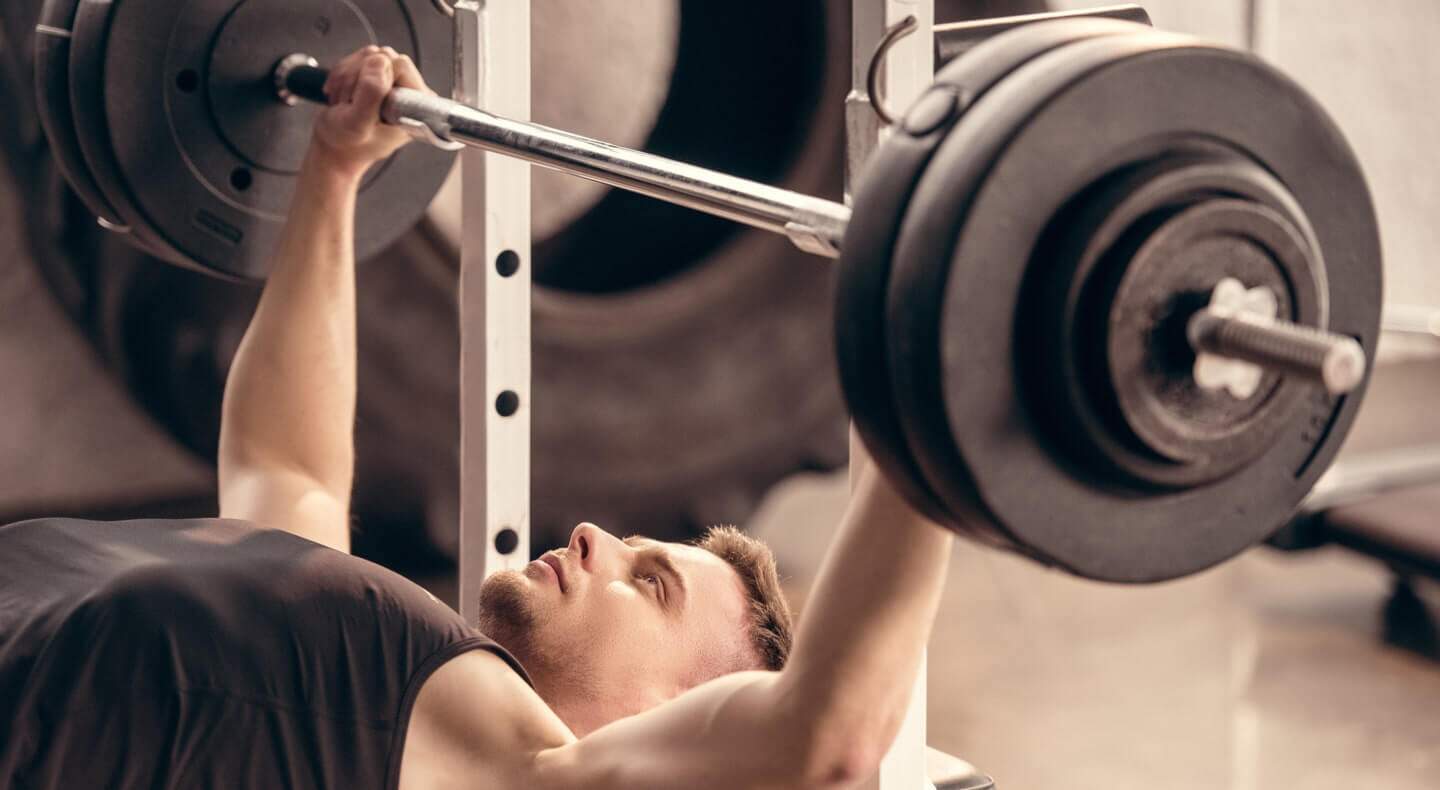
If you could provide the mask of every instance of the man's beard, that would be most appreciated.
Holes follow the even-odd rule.
[[[595,678],[582,656],[561,656],[553,643],[547,650],[539,632],[540,616],[528,594],[528,587],[521,573],[514,571],[501,571],[492,575],[483,582],[480,590],[478,624],[480,631],[503,647],[517,659],[531,679],[537,692],[553,707],[579,692],[579,698],[585,698]]]
[[[533,632],[536,622],[536,614],[526,596],[525,581],[517,571],[502,571],[493,574],[482,583],[479,599],[479,627],[484,634],[499,643],[523,662],[534,646]]]

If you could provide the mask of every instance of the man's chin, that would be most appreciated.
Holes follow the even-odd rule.
[[[479,597],[479,626],[485,634],[513,651],[511,646],[525,643],[537,620],[532,582],[520,572],[507,570],[493,573],[482,584]]]

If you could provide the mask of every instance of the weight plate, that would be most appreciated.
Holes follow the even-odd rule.
[[[1075,43],[1030,62],[993,88],[943,143],[915,192],[897,250],[897,261],[947,260],[938,287],[917,277],[894,279],[889,305],[940,303],[910,310],[943,316],[927,330],[923,321],[891,324],[892,345],[901,331],[932,354],[891,355],[913,370],[896,370],[896,383],[913,382],[918,389],[901,400],[902,425],[925,474],[945,479],[955,463],[974,481],[979,506],[1019,550],[1089,578],[1130,582],[1156,581],[1193,573],[1241,551],[1280,525],[1330,462],[1353,419],[1365,387],[1336,399],[1315,387],[1281,436],[1239,474],[1184,490],[1155,492],[1098,480],[1067,461],[1047,436],[1021,383],[1016,335],[1027,268],[1049,263],[1034,254],[1049,222],[1074,195],[1111,172],[1205,138],[1251,156],[1292,193],[1316,232],[1330,295],[1330,330],[1355,337],[1373,359],[1380,305],[1380,251],[1373,207],[1356,159],[1327,115],[1294,83],[1254,57],[1182,37],[1145,31],[1134,35]],[[925,436],[926,423],[908,412],[919,396],[935,397],[938,388],[949,438]],[[983,179],[956,176],[986,149],[994,151]]]
[[[276,63],[291,53],[304,52],[328,66],[363,44],[388,45],[413,58],[432,89],[443,96],[451,92],[453,52],[450,24],[425,0],[195,0],[177,8],[168,0],[123,0],[113,6],[110,31],[103,45],[104,110],[120,172],[140,211],[176,253],[179,263],[224,276],[258,281],[269,272],[318,105],[286,106],[275,99],[271,74]],[[407,146],[367,174],[357,201],[355,235],[356,258],[364,259],[387,246],[420,218],[450,169],[454,156],[420,144]]]
[[[1218,197],[1184,207],[1148,235],[1137,249],[1125,251],[1129,260],[1113,292],[1092,295],[1110,309],[1093,323],[1105,325],[1105,368],[1096,367],[1087,380],[1110,384],[1099,396],[1102,402],[1115,401],[1119,432],[1135,437],[1133,442],[1125,442],[1120,467],[1141,482],[1183,487],[1213,481],[1241,469],[1267,448],[1292,420],[1294,408],[1311,384],[1296,377],[1266,372],[1257,391],[1241,400],[1224,391],[1206,391],[1194,381],[1194,353],[1187,336],[1188,320],[1200,306],[1197,299],[1214,291],[1218,278],[1232,277],[1251,288],[1264,287],[1273,295],[1284,318],[1310,326],[1324,325],[1315,279],[1307,263],[1317,257],[1291,222],[1256,202]]]
[[[1326,325],[1327,296],[1319,245],[1292,195],[1258,164],[1225,147],[1197,143],[1113,175],[1076,195],[1048,227],[1036,253],[1050,262],[1030,269],[1022,296],[1021,371],[1037,417],[1049,423],[1050,435],[1068,446],[1080,464],[1097,462],[1140,483],[1181,487],[1218,479],[1248,463],[1282,431],[1308,384],[1293,377],[1265,373],[1255,394],[1243,400],[1201,389],[1193,380],[1194,354],[1185,331],[1189,315],[1206,304],[1217,279],[1231,276],[1250,286],[1267,286],[1276,297],[1282,318],[1312,326]]]
[[[161,237],[137,206],[112,148],[111,130],[104,113],[105,86],[104,55],[114,4],[111,0],[80,0],[75,11],[70,48],[69,89],[70,108],[80,148],[89,172],[109,206],[113,208],[128,240],[155,256],[177,263],[183,263],[183,256]]]
[[[74,192],[90,213],[116,227],[124,225],[100,190],[89,170],[82,152],[71,110],[69,71],[71,32],[78,0],[48,0],[42,8],[36,29],[35,43],[34,82],[37,114],[57,166]]]
[[[984,42],[937,73],[936,82],[910,110],[900,127],[872,155],[857,188],[851,222],[847,227],[838,264],[835,336],[842,388],[857,429],[878,466],[916,509],[935,521],[956,526],[960,524],[930,488],[913,461],[900,428],[890,382],[885,335],[885,299],[896,238],[916,184],[934,152],[969,105],[1011,70],[1040,54],[1081,37],[1112,35],[1131,31],[1130,26],[1106,20],[1082,20],[1069,29],[1039,25]],[[954,109],[941,120],[911,117],[926,114],[931,99],[941,93]]]

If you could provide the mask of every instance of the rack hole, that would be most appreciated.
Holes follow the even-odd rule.
[[[495,547],[498,552],[504,555],[508,555],[512,553],[517,549],[519,542],[519,537],[517,532],[513,529],[507,527],[502,529],[495,535],[494,542]]]
[[[512,250],[505,250],[498,255],[496,261],[496,269],[498,274],[502,277],[507,278],[512,276],[517,273],[520,267],[520,256]]]
[[[495,405],[497,413],[503,417],[510,417],[519,409],[520,401],[518,394],[510,390],[505,390],[499,394],[496,400]]]

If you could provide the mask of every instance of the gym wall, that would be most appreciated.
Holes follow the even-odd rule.
[[[1440,109],[1433,100],[1433,87],[1440,78],[1440,50],[1434,46],[1435,31],[1440,29],[1440,5],[1430,0],[1397,0],[1360,4],[1339,0],[1151,0],[1143,3],[1158,28],[1187,32],[1254,50],[1293,77],[1329,110],[1358,154],[1374,195],[1385,253],[1386,304],[1440,304],[1440,269],[1433,262],[1440,240],[1440,163],[1431,153],[1440,134]],[[1086,8],[1100,4],[1089,0],[1058,0],[1056,8]]]

